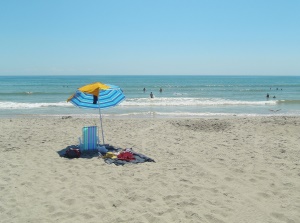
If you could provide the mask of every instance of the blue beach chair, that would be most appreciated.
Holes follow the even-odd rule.
[[[97,126],[91,126],[87,127],[83,127],[82,130],[82,140],[80,137],[79,140],[80,146],[79,144],[80,149],[82,152],[87,151],[97,150],[97,146],[99,145],[99,140]]]

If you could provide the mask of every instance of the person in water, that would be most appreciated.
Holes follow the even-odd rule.
[[[153,98],[154,97],[152,91],[150,94],[150,98]]]

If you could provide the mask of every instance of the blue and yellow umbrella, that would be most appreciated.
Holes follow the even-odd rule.
[[[102,135],[103,143],[104,145],[104,137],[102,125],[102,120],[101,109],[112,107],[117,105],[122,102],[125,98],[125,96],[122,91],[120,87],[114,85],[99,83],[101,82],[94,82],[96,83],[89,84],[82,87],[78,89],[77,90],[72,96],[67,99],[67,101],[78,107],[92,109],[99,109],[100,121],[102,131]]]

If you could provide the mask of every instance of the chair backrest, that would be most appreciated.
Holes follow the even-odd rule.
[[[91,126],[87,127],[83,127],[82,130],[82,142],[81,147],[80,145],[81,150],[95,150],[97,149],[98,139],[98,135],[97,126]]]

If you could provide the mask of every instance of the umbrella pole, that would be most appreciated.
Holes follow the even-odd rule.
[[[104,137],[103,129],[102,122],[102,117],[100,108],[100,104],[99,103],[99,108],[100,122],[102,134],[103,146],[105,144]]]

